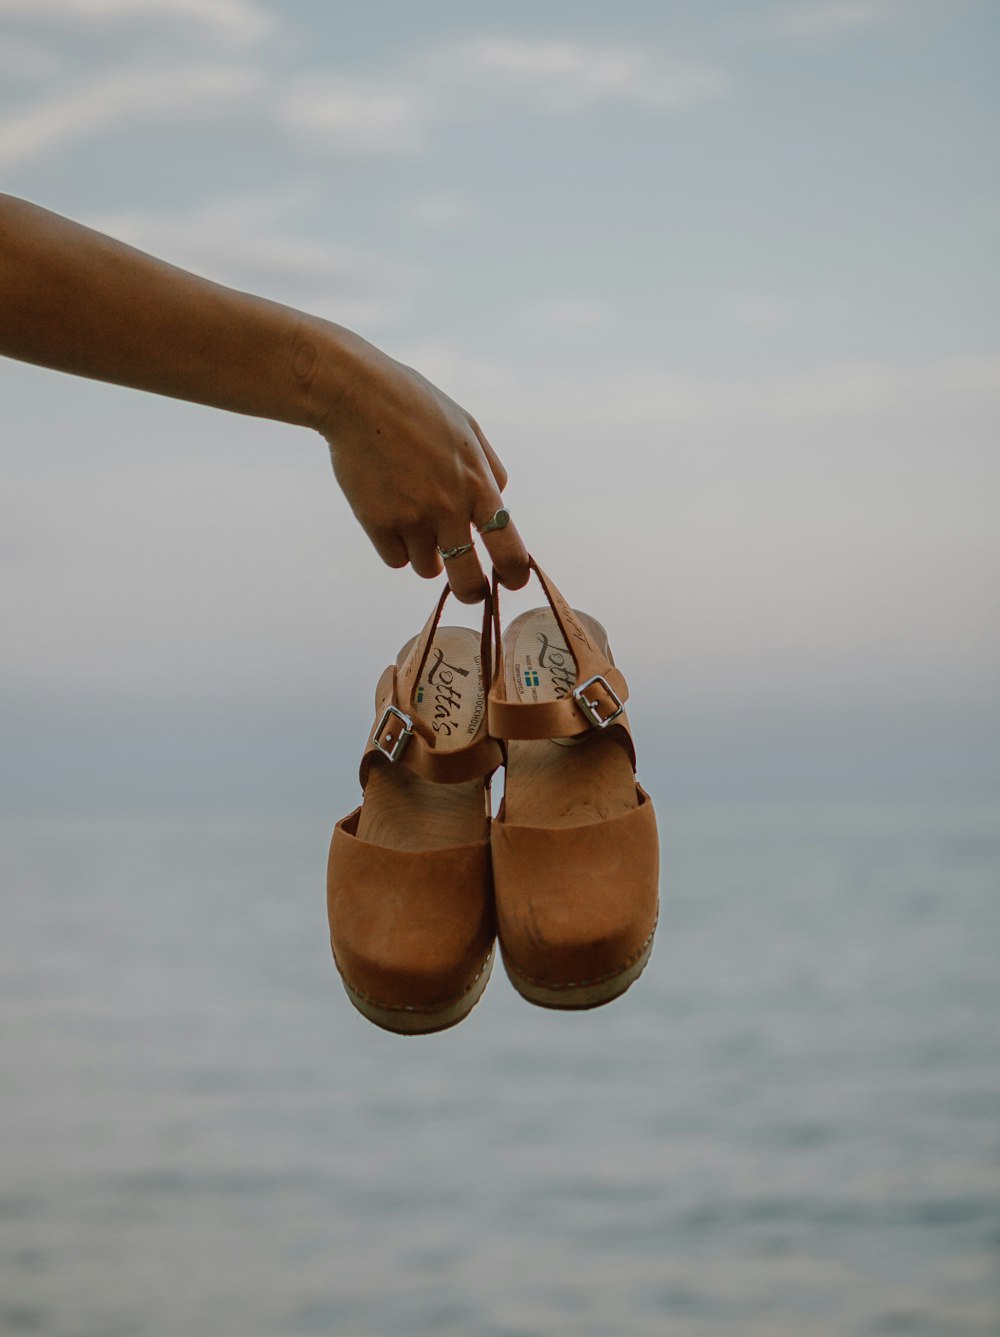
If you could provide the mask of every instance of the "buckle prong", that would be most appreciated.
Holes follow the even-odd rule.
[[[573,689],[572,696],[592,727],[604,729],[610,726],[624,711],[624,703],[604,677],[598,673]],[[588,699],[584,694],[587,690],[598,682],[614,703],[616,707],[612,713],[605,717],[600,715],[600,701]]]
[[[413,734],[413,720],[395,706],[390,704],[384,711],[374,732],[373,741],[375,746],[390,762],[396,763]],[[383,745],[381,738],[392,717],[398,719],[402,725],[397,738],[392,733],[388,734],[387,740],[390,746]]]

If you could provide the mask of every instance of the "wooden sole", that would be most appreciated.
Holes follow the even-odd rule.
[[[623,994],[641,975],[651,957],[655,926],[638,959],[620,971],[602,980],[584,984],[544,985],[520,975],[505,955],[503,959],[507,975],[516,991],[529,1002],[542,1007],[560,1010],[587,1010],[612,1002]]]
[[[479,1001],[490,978],[495,957],[495,944],[469,990],[442,1008],[429,1011],[403,1007],[386,1008],[378,1006],[357,991],[344,979],[344,987],[352,1004],[367,1020],[388,1031],[402,1035],[430,1034],[449,1029],[465,1019]]]

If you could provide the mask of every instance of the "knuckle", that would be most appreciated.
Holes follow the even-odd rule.
[[[507,588],[518,589],[527,583],[530,573],[527,553],[516,534],[510,542],[498,545],[493,554],[493,561],[503,583]]]
[[[471,554],[466,559],[460,559],[463,569],[453,573],[449,571],[449,579],[453,593],[460,602],[468,604],[478,603],[482,600],[486,582],[478,559]]]
[[[463,496],[468,496],[478,491],[482,485],[482,476],[478,460],[466,457],[459,462],[455,474],[456,491]],[[452,494],[449,498],[449,504],[453,506],[455,502],[455,498]]]
[[[518,567],[512,572],[508,570],[504,574],[502,578],[504,585],[510,589],[519,589],[526,585],[530,575],[530,571],[526,564],[522,567]]]
[[[458,601],[464,604],[476,604],[482,602],[486,592],[485,577],[481,583],[475,585],[470,588],[468,587],[457,588],[452,585],[452,591]]]
[[[404,545],[400,541],[397,535],[386,531],[378,526],[364,526],[369,539],[382,561],[388,566],[395,569],[399,569],[407,564],[408,559]]]

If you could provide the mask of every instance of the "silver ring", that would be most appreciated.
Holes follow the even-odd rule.
[[[492,517],[481,526],[477,526],[477,529],[480,534],[484,534],[504,529],[510,522],[511,517],[509,511],[504,508],[498,508],[494,513]]]
[[[471,542],[446,550],[439,547],[438,551],[443,560],[447,561],[465,554],[473,549],[474,544]]]

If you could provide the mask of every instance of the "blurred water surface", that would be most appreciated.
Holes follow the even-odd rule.
[[[703,808],[661,813],[666,849],[663,921],[651,966],[629,995],[604,1011],[570,1016],[534,1010],[513,994],[499,966],[483,1001],[464,1026],[439,1036],[404,1041],[369,1026],[348,1005],[328,957],[323,886],[327,826],[316,821],[24,818],[1,825],[3,927],[0,964],[0,1332],[76,1337],[482,1334],[486,1337],[914,1334],[943,1337],[997,1333],[1000,1310],[1000,821],[992,809]]]

